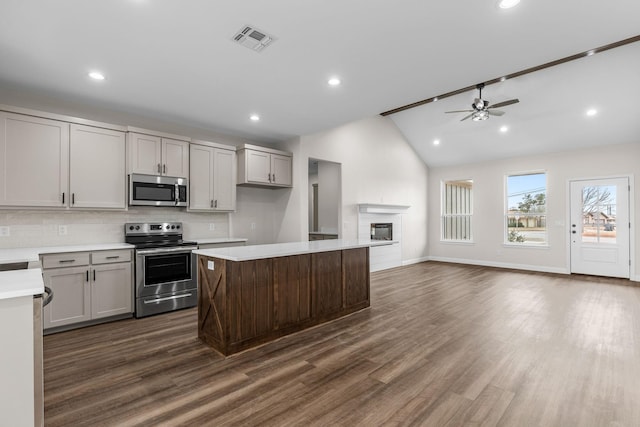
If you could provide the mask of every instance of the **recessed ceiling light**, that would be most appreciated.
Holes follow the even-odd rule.
[[[253,114],[249,116],[249,119],[252,121],[256,122],[260,120],[260,116],[256,114]]]
[[[513,7],[517,5],[520,1],[521,0],[500,0],[499,5],[498,3],[499,8],[504,9],[512,8]]]
[[[341,80],[340,79],[336,77],[333,77],[328,80],[328,84],[331,86],[337,86],[341,84]]]
[[[433,100],[433,102],[436,102],[440,99],[438,97],[434,97]]]
[[[88,73],[89,77],[90,77],[95,80],[105,80],[105,76],[102,73],[95,71]]]
[[[499,128],[500,132],[505,133],[508,131],[508,127],[507,126],[503,126]]]
[[[500,82],[503,82],[507,80],[507,78],[508,77],[504,76],[500,78]]]
[[[433,145],[437,146],[440,145],[440,141],[439,139],[435,139],[433,142]]]
[[[595,109],[589,109],[588,111],[587,109],[586,115],[589,116],[593,116],[597,115],[597,110]]]
[[[586,56],[591,56],[595,54],[595,50],[589,50],[586,54]]]

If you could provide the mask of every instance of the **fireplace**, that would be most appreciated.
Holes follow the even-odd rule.
[[[371,240],[393,240],[393,223],[371,223],[371,232],[370,236]]]

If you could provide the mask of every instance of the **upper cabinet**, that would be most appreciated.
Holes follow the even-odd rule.
[[[111,208],[122,209],[126,208],[126,174],[125,167],[126,151],[125,136],[124,132],[72,124],[70,128],[70,206],[78,208]]]
[[[66,207],[69,197],[68,185],[69,167],[69,123],[4,112],[0,112],[0,172],[0,204],[7,206]]]
[[[236,207],[236,157],[235,148],[218,144],[201,141],[193,141],[190,147],[190,187],[189,210],[223,211],[234,211]]]
[[[129,173],[134,173],[152,175],[158,175],[187,178],[189,175],[189,143],[188,141],[136,132],[128,132],[129,159]]]
[[[238,148],[238,185],[256,186],[265,187],[292,187],[292,154],[288,152],[246,144]]]
[[[66,122],[0,111],[0,205],[14,207],[81,208],[109,208],[122,209],[126,208],[125,163],[125,143],[124,132],[97,127],[72,124]]]

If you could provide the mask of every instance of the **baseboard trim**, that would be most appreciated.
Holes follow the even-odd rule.
[[[466,264],[500,268],[522,270],[550,273],[563,274],[570,274],[570,271],[565,268],[531,265],[524,264],[506,263],[486,261],[443,257],[431,256],[427,258],[430,261],[437,261],[442,262]]]
[[[428,261],[431,259],[427,256],[424,257],[411,259],[402,261],[402,266],[405,266],[419,263],[427,261]]]

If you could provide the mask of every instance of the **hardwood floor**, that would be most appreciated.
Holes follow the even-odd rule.
[[[131,319],[45,337],[45,418],[47,426],[212,425],[308,426],[401,425],[454,426],[640,426],[640,289],[623,280],[533,273],[429,262],[371,274],[371,308],[225,359],[197,339],[197,310],[191,309],[143,319]]]

